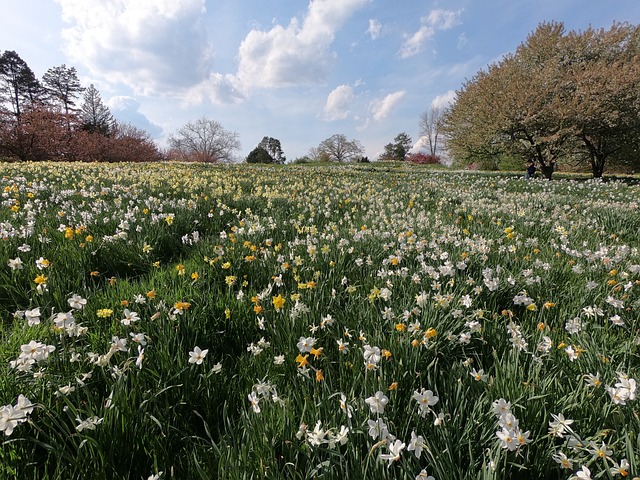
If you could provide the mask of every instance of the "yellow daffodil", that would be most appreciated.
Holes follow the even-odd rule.
[[[278,311],[283,308],[286,302],[286,301],[285,297],[284,299],[280,293],[279,295],[272,298],[272,301],[274,308]]]

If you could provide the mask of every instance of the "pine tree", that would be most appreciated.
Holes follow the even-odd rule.
[[[78,110],[75,107],[75,99],[82,93],[84,89],[79,81],[75,67],[68,68],[64,64],[60,66],[51,68],[43,75],[43,81],[44,89],[48,98],[52,104],[58,104],[66,116]]]
[[[98,133],[107,136],[113,131],[115,124],[115,120],[110,111],[103,103],[100,94],[92,83],[85,91],[83,97],[83,102],[80,115],[81,117],[82,129],[91,133]]]
[[[8,103],[10,110],[13,114],[19,120],[23,111],[27,108],[32,106],[42,98],[42,88],[34,74],[25,61],[14,51],[5,51],[0,57],[0,98],[5,107]]]

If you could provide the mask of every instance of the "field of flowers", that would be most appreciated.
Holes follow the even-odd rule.
[[[1,164],[0,257],[0,479],[150,478],[301,479],[578,479],[640,477],[640,404],[637,389],[640,367],[640,187],[639,181],[524,180],[516,177],[374,166],[294,167],[211,166],[192,164],[38,164]]]

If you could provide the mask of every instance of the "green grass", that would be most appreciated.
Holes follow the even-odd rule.
[[[5,419],[22,394],[35,406],[4,440],[0,456],[0,478],[66,479],[81,478],[178,478],[335,478],[414,479],[423,470],[437,479],[566,479],[586,465],[596,478],[616,478],[614,463],[628,462],[629,479],[640,475],[640,421],[634,381],[640,376],[640,238],[639,182],[632,178],[596,182],[558,174],[553,181],[524,181],[519,175],[440,171],[394,164],[249,166],[219,166],[188,164],[84,165],[44,164],[1,164],[3,193],[0,215],[0,405]],[[511,411],[530,440],[508,449],[495,434],[502,429],[491,405],[500,399],[511,402]],[[54,347],[47,358],[21,370],[15,363],[30,340]],[[549,425],[559,413],[574,421],[562,437],[549,434]],[[67,331],[54,328],[59,313],[71,312],[78,327]],[[421,411],[414,395],[429,389],[439,402]],[[389,400],[383,411],[373,412],[367,402],[379,391]],[[385,460],[395,439],[406,444],[396,460]],[[188,362],[195,347],[209,350],[200,365]],[[40,308],[40,324],[29,326],[24,311]],[[369,422],[384,422],[388,433],[372,437]],[[419,457],[407,448],[418,434],[425,445]],[[82,309],[73,309],[67,301],[75,294],[87,300]],[[573,461],[567,470],[553,459],[563,452]],[[125,309],[138,313],[139,320],[124,325]],[[316,351],[300,351],[300,338],[310,339]],[[51,264],[42,270],[35,263],[41,256]],[[600,384],[590,387],[585,380],[597,374]],[[605,442],[603,458],[592,453]],[[615,403],[606,388],[623,396]],[[259,399],[255,412],[248,397]],[[365,365],[365,351],[375,353]]]

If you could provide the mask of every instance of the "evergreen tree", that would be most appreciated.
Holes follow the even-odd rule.
[[[246,163],[274,163],[274,159],[267,150],[260,146],[258,146],[250,152],[246,159]]]
[[[91,133],[98,133],[102,135],[108,135],[113,131],[115,124],[115,120],[108,107],[103,104],[100,94],[92,83],[85,91],[83,97],[83,102],[80,113],[81,119],[82,129]]]
[[[58,104],[66,115],[75,112],[75,101],[84,89],[79,81],[75,67],[68,68],[63,64],[62,66],[50,68],[44,75],[42,79],[46,95],[52,104]]]
[[[23,111],[27,108],[32,106],[37,102],[41,100],[42,94],[42,88],[34,74],[25,61],[14,51],[5,51],[0,57],[0,99],[5,110],[8,105],[8,109],[19,120]]]
[[[271,157],[273,162],[282,164],[287,160],[283,152],[280,141],[274,138],[265,136],[257,146],[264,149]]]

